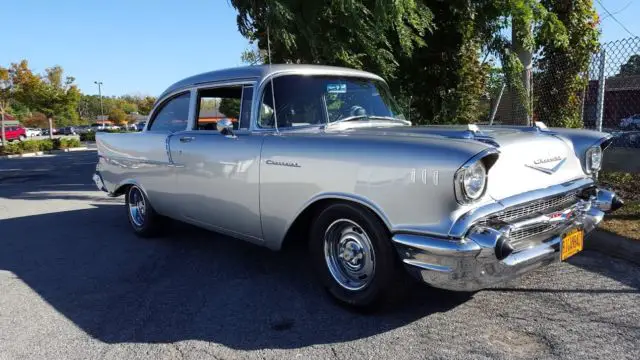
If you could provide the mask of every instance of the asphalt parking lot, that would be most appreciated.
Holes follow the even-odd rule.
[[[328,359],[491,358],[640,359],[640,267],[593,252],[583,252],[566,263],[552,265],[505,285],[473,294],[462,294],[417,287],[411,297],[395,308],[368,315],[354,313],[335,305],[315,283],[303,252],[298,249],[277,253],[178,223],[160,240],[139,240],[129,231],[121,199],[111,199],[96,190],[90,181],[97,155],[92,150],[41,157],[0,160],[0,359],[130,359],[277,358]]]

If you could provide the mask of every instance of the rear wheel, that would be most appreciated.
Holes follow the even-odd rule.
[[[407,276],[395,253],[395,250],[390,240],[390,234],[377,217],[368,210],[352,204],[341,203],[328,206],[322,211],[312,226],[309,246],[313,264],[323,284],[332,296],[342,303],[359,308],[370,308],[389,300],[394,300],[404,291],[398,291],[407,284]]]
[[[27,140],[27,139],[26,135],[20,135],[18,139],[18,140],[22,142],[23,141]]]
[[[161,216],[157,214],[149,202],[148,198],[138,186],[132,185],[128,189],[125,195],[125,206],[129,222],[137,236],[145,237],[151,237],[157,235],[161,227]]]

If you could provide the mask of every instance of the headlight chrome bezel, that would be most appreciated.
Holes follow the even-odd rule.
[[[591,146],[586,152],[585,157],[585,169],[588,174],[596,173],[602,169],[603,155],[603,150],[599,143],[598,145]],[[599,157],[599,161],[594,164],[594,156]]]
[[[482,199],[486,192],[488,181],[488,170],[482,158],[478,158],[468,162],[459,169],[456,172],[454,176],[454,185],[456,201],[462,205],[470,204],[478,201]],[[466,174],[467,175],[471,172],[479,170],[480,169],[483,175],[482,182],[482,188],[478,191],[471,194],[465,183]]]

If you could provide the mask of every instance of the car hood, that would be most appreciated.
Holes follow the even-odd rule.
[[[587,176],[583,167],[584,148],[574,146],[574,139],[553,131],[544,131],[534,127],[500,126],[473,127],[465,126],[393,126],[384,128],[378,127],[344,129],[339,132],[344,135],[374,135],[400,137],[442,138],[465,142],[482,143],[496,149],[499,153],[498,160],[489,171],[487,195],[497,200],[528,191],[547,187]]]

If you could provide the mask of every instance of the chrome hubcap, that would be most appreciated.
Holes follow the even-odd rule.
[[[325,261],[332,276],[339,285],[348,290],[359,290],[364,288],[371,282],[375,268],[375,258],[373,252],[373,247],[368,236],[358,224],[348,219],[341,219],[334,222],[330,225],[325,233],[324,240],[324,247]]]
[[[128,194],[128,200],[129,214],[132,221],[136,226],[141,227],[144,225],[144,216],[146,212],[146,204],[142,193],[139,188],[134,186],[130,190]]]

